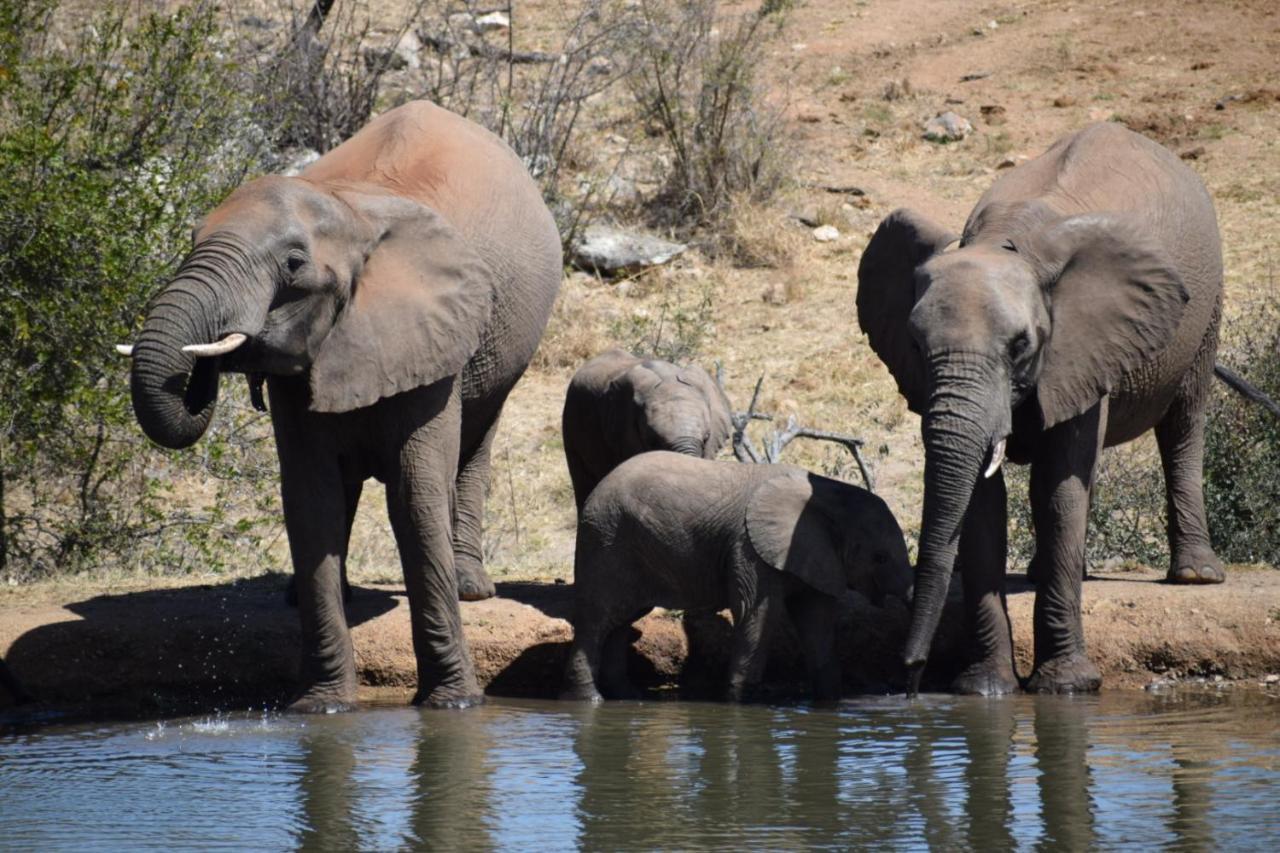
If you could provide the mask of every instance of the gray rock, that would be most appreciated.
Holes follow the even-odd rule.
[[[973,131],[971,123],[966,119],[951,111],[947,111],[926,122],[924,129],[924,138],[930,141],[943,143],[962,140]]]
[[[607,276],[627,274],[646,268],[666,263],[686,250],[688,245],[668,241],[651,235],[603,225],[590,225],[573,245],[571,255],[571,263],[577,268]]]
[[[814,240],[825,243],[834,241],[838,239],[840,234],[837,228],[829,224],[825,224],[813,229],[812,234]]]

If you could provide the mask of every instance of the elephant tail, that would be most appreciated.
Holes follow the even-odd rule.
[[[1215,375],[1227,385],[1247,399],[1263,407],[1275,417],[1280,418],[1280,406],[1266,394],[1258,388],[1230,369],[1218,362],[1214,368]]]

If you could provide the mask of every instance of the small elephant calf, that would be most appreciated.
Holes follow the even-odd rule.
[[[816,700],[835,699],[840,693],[840,666],[835,642],[839,596],[849,586],[879,603],[887,593],[907,599],[913,577],[901,528],[883,500],[863,489],[785,465],[754,465],[706,460],[657,450],[634,457],[620,465],[596,487],[580,515],[575,562],[574,642],[569,657],[563,698],[599,701],[598,685],[611,695],[627,695],[625,660],[631,624],[656,606],[696,611],[730,609],[735,624],[727,694],[734,702],[762,675],[772,623],[787,611],[797,628]]]
[[[564,448],[579,513],[593,489],[607,474],[626,459],[646,451],[669,450],[711,460],[732,434],[729,400],[706,372],[698,366],[681,367],[659,359],[642,359],[616,348],[590,359],[575,373],[567,391],[562,422]]]

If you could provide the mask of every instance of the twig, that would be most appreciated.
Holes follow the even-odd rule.
[[[442,36],[438,36],[420,32],[419,37],[423,44],[443,54],[461,46],[471,56],[493,59],[516,64],[529,64],[554,63],[560,61],[560,55],[536,51],[518,51],[495,48],[485,43],[464,43]]]

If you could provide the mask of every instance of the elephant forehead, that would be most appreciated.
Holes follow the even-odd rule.
[[[931,261],[921,272],[917,285],[919,298],[911,313],[910,321],[913,331],[923,342],[934,343],[954,338],[971,339],[977,336],[999,336],[1028,326],[1034,322],[1040,299],[1039,289],[1028,265],[1011,252],[975,248],[971,250],[959,250]]]

